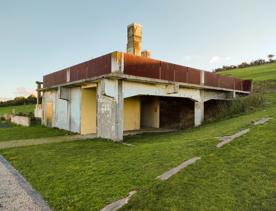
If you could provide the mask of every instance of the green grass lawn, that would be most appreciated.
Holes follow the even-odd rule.
[[[11,114],[14,108],[15,110],[15,112],[27,113],[34,112],[35,106],[36,105],[21,105],[19,106],[12,106],[4,107],[0,107],[0,116],[4,114]]]
[[[237,77],[243,79],[253,79],[256,81],[275,80],[276,80],[276,62],[273,63],[257,66],[245,68],[243,68],[231,70],[219,72],[219,74],[229,76]]]
[[[39,125],[35,125],[28,127],[18,126],[10,124],[8,125],[11,127],[4,128],[0,128],[0,142],[5,141],[16,140],[21,139],[19,140],[29,139],[58,136],[63,135],[69,134],[67,133],[69,132],[62,130],[53,128],[49,128]]]
[[[269,101],[265,108],[260,109],[256,112],[243,115],[218,122],[206,124],[201,127],[173,133],[140,135],[126,138],[126,143],[132,143],[136,147],[131,147],[102,140],[82,141],[17,148],[0,151],[31,183],[43,196],[55,210],[98,210],[107,204],[123,197],[131,190],[138,190],[137,194],[124,209],[153,210],[173,209],[178,210],[203,210],[207,209],[216,210],[272,210],[275,204],[276,188],[276,170],[275,166],[276,160],[275,152],[276,148],[276,119],[271,120],[267,125],[254,127],[248,135],[237,140],[221,149],[214,147],[218,142],[217,137],[233,133],[243,128],[252,127],[252,121],[265,116],[270,116],[276,118],[276,94],[267,94],[266,97]],[[200,155],[202,159],[165,182],[161,182],[155,179],[159,175],[186,160]]]

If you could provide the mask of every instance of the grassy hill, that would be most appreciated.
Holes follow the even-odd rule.
[[[276,62],[273,63],[257,66],[250,67],[231,70],[219,72],[219,74],[227,76],[231,76],[243,79],[252,79],[256,81],[257,81],[276,80]]]
[[[97,210],[114,201],[127,196],[128,192],[135,190],[139,191],[122,210],[251,210],[275,210],[276,204],[276,104],[276,86],[263,94],[266,100],[265,105],[257,109],[246,112],[241,115],[215,122],[205,124],[200,127],[172,133],[139,135],[125,138],[125,142],[135,146],[129,146],[99,139],[88,141],[78,141],[67,143],[49,144],[1,150],[0,153],[12,163],[43,196],[54,210]],[[249,68],[238,70],[222,72],[222,74],[226,74],[263,81],[276,79],[274,64],[255,67],[251,73]],[[159,181],[155,177],[195,156],[200,156],[201,160],[183,170],[166,181]],[[250,132],[220,149],[215,148],[219,137],[233,134],[244,128],[251,128]],[[272,117],[270,121],[264,125],[254,126],[252,122],[263,117]]]
[[[4,114],[9,113],[9,114],[13,112],[14,109],[16,111],[14,112],[20,113],[18,112],[23,113],[27,113],[34,112],[35,106],[36,105],[22,105],[18,106],[14,106],[0,107],[0,116]]]

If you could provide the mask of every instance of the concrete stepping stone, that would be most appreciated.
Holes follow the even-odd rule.
[[[134,147],[135,145],[127,143],[122,142],[124,143],[121,144],[131,147]]]
[[[254,125],[260,125],[264,124],[273,118],[262,118],[254,122]]]
[[[219,148],[220,148],[226,144],[227,144],[236,139],[237,138],[241,137],[242,136],[250,131],[249,127],[248,129],[245,129],[238,132],[230,136],[228,136],[220,137],[219,139],[221,142],[220,143],[215,146]]]
[[[101,211],[115,211],[121,208],[128,203],[129,199],[136,193],[136,191],[133,191],[129,192],[129,193],[127,197],[114,202],[101,209]]]
[[[163,181],[169,179],[169,178],[177,173],[188,166],[194,163],[198,160],[202,158],[198,157],[195,157],[193,158],[192,158],[182,163],[178,166],[174,168],[173,168],[170,170],[157,177],[157,179],[159,179]]]

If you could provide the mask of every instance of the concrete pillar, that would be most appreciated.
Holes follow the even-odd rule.
[[[37,81],[36,80],[37,87],[36,92],[37,90],[37,105],[41,104],[41,92],[42,84],[44,83]]]
[[[142,40],[142,27],[141,25],[137,23],[133,23],[128,26],[128,39],[127,48],[127,52],[134,55],[141,56]]]
[[[196,127],[200,125],[201,125],[204,120],[204,92],[202,89],[200,92],[200,101],[195,101],[194,106],[194,126]]]
[[[99,137],[113,140],[114,141],[123,141],[123,105],[122,84],[122,80],[115,80],[111,82],[112,86],[106,84],[104,79],[99,82],[97,89],[97,137]],[[112,90],[112,95],[108,94],[108,90]]]

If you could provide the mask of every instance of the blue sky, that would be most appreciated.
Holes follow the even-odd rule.
[[[35,91],[35,80],[42,80],[43,75],[63,68],[116,50],[125,51],[126,45],[126,26],[134,21],[143,24],[143,49],[148,49],[152,51],[152,57],[158,59],[208,70],[227,64],[237,64],[243,61],[248,61],[260,58],[265,58],[269,53],[276,54],[276,0],[270,0],[157,0],[141,0],[137,1],[127,0],[101,0],[97,1],[89,0],[23,0],[0,0],[0,98],[12,98],[19,95],[27,95]]]

